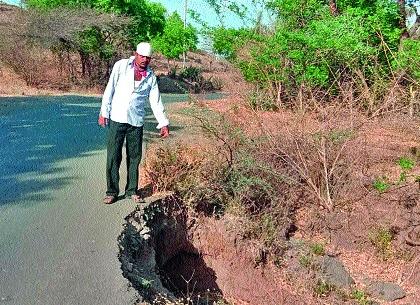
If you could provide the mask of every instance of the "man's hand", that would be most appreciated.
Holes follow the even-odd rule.
[[[109,119],[104,117],[100,114],[98,120],[98,124],[103,127],[106,127],[109,123]]]
[[[169,127],[167,126],[165,126],[161,128],[160,131],[160,136],[163,138],[167,138],[169,135]]]

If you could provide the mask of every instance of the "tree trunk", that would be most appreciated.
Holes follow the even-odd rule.
[[[330,11],[333,16],[338,16],[339,14],[339,12],[337,6],[336,0],[330,0],[329,3]]]
[[[416,94],[415,90],[414,90],[412,85],[411,84],[409,88],[410,94],[409,111],[410,118],[414,116],[415,100]]]
[[[75,75],[75,70],[72,62],[71,59],[70,51],[67,50],[66,54],[67,56],[66,62],[68,66],[69,76],[69,80],[72,82],[74,82],[76,78]]]
[[[63,76],[64,72],[65,72],[63,68],[65,63],[64,62],[64,51],[60,50],[57,52],[58,60],[58,67],[60,75],[61,76]]]
[[[168,57],[167,59],[167,63],[168,75],[172,74],[171,73],[170,63],[170,59]]]
[[[409,31],[409,36],[414,39],[416,39],[420,38],[420,16],[419,14],[418,16],[416,12],[416,20],[414,24],[411,27]]]
[[[400,13],[400,19],[399,26],[402,31],[402,33],[400,39],[402,40],[409,37],[409,34],[407,30],[406,21],[406,1],[404,0],[398,0],[398,2]]]
[[[280,82],[278,82],[277,91],[277,104],[279,108],[282,108],[283,104],[281,99],[282,89],[282,83]]]
[[[86,73],[87,58],[86,54],[82,51],[78,50],[80,51],[78,51],[81,63],[82,72],[82,76],[84,77]]]

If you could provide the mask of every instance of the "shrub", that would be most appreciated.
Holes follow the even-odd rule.
[[[82,83],[91,86],[106,83],[109,70],[112,66],[112,60],[122,48],[126,46],[126,41],[117,34],[104,33],[110,28],[114,29],[113,33],[118,33],[120,29],[130,22],[130,18],[102,14],[93,9],[85,7],[80,9],[66,5],[60,6],[56,3],[44,3],[40,9],[31,8],[37,6],[34,0],[27,9],[18,11],[10,23],[0,24],[0,60],[10,66],[18,74],[24,78],[28,85],[39,86],[41,82],[51,86],[57,85],[52,82],[63,83],[63,78],[67,78],[66,82],[74,84]],[[55,68],[56,76],[52,77],[48,73]],[[23,72],[21,67],[26,67]],[[20,64],[24,59],[24,65]]]
[[[223,83],[222,79],[218,77],[213,76],[208,79],[208,80],[211,84],[211,85],[212,90],[221,91],[223,87]]]
[[[312,264],[312,258],[309,256],[303,254],[299,256],[298,260],[300,265],[306,268],[309,268]]]
[[[355,300],[356,300],[359,305],[371,305],[373,302],[370,300],[368,298],[365,292],[361,290],[353,290],[350,295],[351,298]]]
[[[324,297],[329,295],[332,290],[333,292],[334,287],[325,281],[323,280],[318,280],[314,288],[314,291],[317,296]]]
[[[225,166],[218,156],[211,151],[201,151],[190,145],[177,144],[179,145],[153,146],[149,149],[146,160],[145,171],[146,180],[151,183],[154,191],[172,191],[183,200],[183,202],[197,212],[202,212],[209,215],[214,212],[218,212],[223,209],[228,199],[228,195],[221,182],[225,180]]]
[[[180,72],[179,76],[184,79],[195,82],[199,82],[202,78],[202,72],[200,68],[190,66],[185,68]]]
[[[415,161],[412,160],[412,159],[405,157],[401,157],[398,161],[398,165],[400,166],[403,171],[408,171],[413,169],[415,165]]]
[[[275,256],[280,256],[285,248],[285,242],[293,230],[294,214],[302,205],[322,207],[329,211],[333,210],[340,199],[348,197],[345,185],[350,183],[343,146],[351,137],[335,128],[323,130],[315,133],[297,128],[277,136],[267,134],[263,136],[247,138],[239,128],[231,123],[226,117],[203,108],[193,107],[184,112],[189,119],[193,119],[208,137],[211,144],[196,146],[181,144],[167,147],[156,146],[149,150],[145,169],[146,175],[156,190],[163,190],[175,191],[187,205],[196,211],[219,215],[227,210],[231,213],[236,213],[245,220],[241,230],[242,236],[259,240],[264,250]],[[314,253],[321,255],[324,251],[323,246],[318,245],[313,248]]]
[[[404,72],[409,77],[418,82],[420,79],[420,62],[418,58],[418,54],[420,54],[420,41],[415,39],[406,39],[402,41],[402,44],[393,62],[393,67],[396,72]]]
[[[383,193],[389,190],[390,189],[390,185],[388,181],[387,177],[383,176],[385,177],[379,178],[378,178],[373,182],[373,186],[379,193]]]
[[[211,77],[207,79],[202,75],[202,70],[197,67],[190,66],[182,70],[179,75],[179,78],[185,81],[192,83],[193,87],[192,89],[194,93],[207,92],[217,90],[222,90],[222,82],[219,78],[215,77]]]
[[[392,241],[394,238],[393,234],[389,228],[384,227],[380,227],[371,232],[369,238],[372,244],[376,249],[376,250],[380,257],[384,260],[386,260],[390,258],[392,254]]]
[[[405,39],[400,46],[401,29],[399,23],[401,17],[397,3],[389,0],[373,1],[337,1],[340,14],[331,14],[328,2],[317,0],[287,1],[272,0],[266,2],[276,17],[276,22],[270,30],[262,31],[253,30],[213,29],[212,36],[215,51],[229,59],[239,67],[245,79],[253,84],[257,90],[262,90],[278,106],[295,107],[299,104],[306,107],[311,106],[314,99],[323,102],[339,101],[351,95],[350,102],[372,115],[394,108],[397,103],[405,108],[412,98],[388,98],[398,93],[399,87],[406,88],[411,87],[414,93],[418,90],[419,64],[419,42],[415,39]],[[303,97],[307,97],[300,103],[295,102]],[[419,110],[414,106],[412,112]]]
[[[248,104],[250,108],[255,110],[270,111],[274,111],[279,109],[279,105],[273,101],[273,99],[265,92],[261,90],[254,90],[249,93],[247,100]]]
[[[223,117],[206,110],[194,108],[187,112],[189,116],[194,118],[199,122],[200,126],[211,139],[211,144],[198,147],[183,144],[166,146],[155,146],[150,148],[146,159],[145,170],[147,180],[151,182],[156,191],[173,191],[191,208],[197,212],[203,212],[207,214],[222,213],[228,208],[231,212],[240,211],[241,216],[249,220],[243,228],[243,235],[252,238],[259,239],[265,247],[273,253],[280,254],[284,248],[284,243],[292,223],[292,201],[288,192],[282,192],[288,188],[288,183],[281,179],[273,179],[272,170],[261,162],[254,159],[252,154],[256,151],[252,143],[244,139],[242,132],[233,126]]]
[[[48,68],[45,61],[46,56],[51,55],[49,52],[41,48],[33,46],[26,46],[21,43],[16,42],[15,44],[7,44],[2,47],[0,51],[0,60],[13,69],[15,73],[24,79],[27,85],[36,87],[41,85],[46,80],[45,75]]]
[[[310,247],[313,254],[318,255],[320,256],[325,255],[325,249],[323,244],[317,243],[315,243],[310,246]]]

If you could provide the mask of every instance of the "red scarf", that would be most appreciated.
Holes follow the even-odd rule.
[[[147,70],[140,70],[140,69],[134,62],[134,70],[135,80],[141,80],[142,78],[147,76]]]

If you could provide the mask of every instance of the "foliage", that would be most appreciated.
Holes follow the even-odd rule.
[[[181,18],[178,13],[174,12],[171,16],[168,17],[162,33],[152,40],[153,45],[155,49],[169,59],[174,59],[178,58],[184,52],[195,50],[197,46],[198,39],[197,34],[195,28],[190,25],[184,28],[184,24]]]
[[[392,242],[394,238],[394,236],[390,229],[389,229],[385,227],[380,227],[371,232],[369,238],[372,244],[376,249],[380,257],[384,260],[386,260],[390,258],[392,254]]]
[[[127,28],[127,35],[132,47],[133,47],[142,41],[148,41],[157,35],[163,32],[164,27],[166,23],[165,18],[166,9],[160,4],[146,0],[134,1],[97,0],[94,4],[94,7],[100,10],[104,10],[106,12],[115,13],[119,15],[132,17],[133,21]]]
[[[208,32],[212,40],[212,47],[214,52],[228,59],[233,60],[236,56],[236,54],[246,41],[253,36],[253,32],[249,30],[244,28],[240,29],[235,29],[220,27],[215,27]]]
[[[408,75],[418,82],[420,81],[420,62],[419,58],[420,50],[420,40],[416,39],[406,39],[402,41],[401,47],[396,55],[393,63],[393,67],[395,71],[404,71]]]
[[[383,178],[379,178],[374,181],[373,186],[376,190],[380,193],[386,192],[390,187],[390,185],[387,178],[385,177],[381,177]]]
[[[81,58],[82,72],[92,78],[92,83],[96,84],[101,81],[107,70],[110,58],[109,47],[112,43],[110,39],[105,40],[103,36],[95,34],[112,30],[118,33],[130,20],[126,18],[116,18],[108,14],[100,13],[92,9],[86,8],[82,10],[69,7],[59,7],[46,10],[30,9],[18,11],[9,24],[0,25],[0,56],[3,62],[9,65],[20,75],[26,78],[28,74],[35,73],[27,81],[28,85],[39,85],[46,73],[42,68],[48,64],[47,56],[55,55],[58,62],[54,67],[62,74],[66,72],[70,81],[74,81],[77,77],[77,70],[75,66],[73,52],[78,52]],[[27,64],[20,64],[22,56],[26,63],[31,62],[32,68],[28,71],[27,67],[21,71]],[[36,58],[42,57],[41,62]],[[63,79],[57,81],[62,83]]]
[[[411,170],[413,169],[415,165],[415,161],[412,160],[412,159],[405,157],[401,157],[398,161],[398,165],[400,166],[403,171]]]
[[[312,257],[309,256],[304,254],[301,254],[298,259],[299,264],[303,267],[308,268],[311,266],[312,262]]]
[[[370,300],[369,299],[365,292],[361,290],[353,290],[350,295],[351,298],[355,300],[356,300],[359,305],[371,305],[373,302]]]
[[[317,243],[313,243],[310,247],[313,254],[318,255],[320,256],[325,255],[325,249],[323,244]]]
[[[417,183],[417,176],[413,172],[414,167],[415,169],[416,164],[415,160],[409,157],[400,157],[396,163],[400,168],[401,170],[399,174],[398,180],[394,181],[389,181],[389,178],[387,176],[383,176],[374,180],[373,187],[380,193],[382,193],[397,189],[401,186],[406,185],[410,183]]]
[[[317,296],[324,297],[329,295],[332,290],[333,292],[334,288],[331,284],[330,284],[323,280],[319,279],[316,284],[314,288],[314,292]]]
[[[39,0],[27,0],[25,12],[29,15],[36,15],[41,18],[34,19],[38,24],[28,23],[29,32],[22,38],[26,37],[34,43],[51,49],[57,56],[62,65],[69,65],[69,80],[77,84],[79,75],[76,71],[81,70],[82,79],[85,79],[88,86],[106,83],[112,66],[116,59],[129,49],[134,49],[135,45],[141,41],[147,41],[163,31],[165,20],[165,9],[162,5],[145,0],[133,1],[93,0],[55,0],[51,1]],[[79,62],[81,69],[76,68],[74,63],[69,60],[72,53],[78,54],[80,58]],[[89,11],[90,16],[84,19],[82,23],[73,22],[74,16],[86,16]],[[41,34],[32,36],[29,31],[38,30]],[[46,36],[42,31],[49,34],[49,44],[46,44]],[[104,16],[108,16],[108,20],[104,23]],[[71,12],[67,15],[61,12]]]
[[[200,81],[200,78],[202,78],[202,72],[200,68],[194,67],[190,66],[192,67],[187,67],[182,70],[179,75],[181,78],[186,79],[190,81],[196,81],[194,82]]]
[[[295,106],[296,97],[303,96],[316,97],[319,92],[322,99],[331,100],[346,94],[343,90],[351,82],[351,94],[357,98],[360,106],[371,112],[381,108],[381,100],[387,93],[388,88],[394,83],[396,75],[403,75],[408,81],[418,87],[417,83],[420,61],[418,57],[419,49],[418,40],[407,39],[400,43],[400,38],[403,31],[400,27],[400,12],[397,3],[391,0],[365,1],[355,1],[342,0],[337,2],[340,15],[331,14],[327,1],[319,0],[269,0],[266,5],[276,17],[275,29],[256,31],[252,28],[238,29],[214,28],[211,35],[215,52],[229,59],[239,67],[246,80],[254,84],[257,89],[263,90],[276,106],[273,110],[282,106]]]
[[[164,15],[166,11],[162,5],[145,0],[131,1],[97,0],[55,0],[51,1],[43,0],[26,0],[25,2],[28,7],[47,11],[59,7],[69,7],[75,9],[83,10],[87,8],[91,8],[100,12],[114,14],[121,16],[131,17],[131,22],[124,28],[124,33],[132,48],[141,41],[149,40],[157,34],[162,32],[165,23],[165,19]]]

